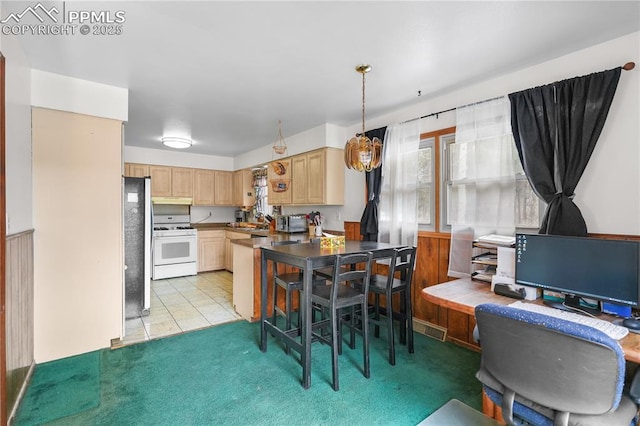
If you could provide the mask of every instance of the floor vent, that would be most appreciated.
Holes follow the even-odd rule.
[[[414,331],[415,331],[443,342],[446,340],[447,330],[446,328],[437,325],[418,319],[413,318],[414,326]]]

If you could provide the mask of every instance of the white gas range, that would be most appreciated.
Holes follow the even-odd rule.
[[[154,215],[153,244],[153,261],[152,276],[153,280],[191,275],[197,275],[197,230],[190,227],[190,215]]]

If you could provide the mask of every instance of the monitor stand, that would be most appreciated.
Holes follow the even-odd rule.
[[[544,304],[550,307],[565,311],[586,315],[599,316],[602,312],[598,309],[591,308],[583,306],[580,303],[581,298],[579,296],[567,295],[565,294],[564,302],[558,301],[546,300],[548,299],[542,300]]]

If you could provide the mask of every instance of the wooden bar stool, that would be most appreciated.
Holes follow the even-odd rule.
[[[394,250],[389,266],[389,270],[387,275],[376,274],[371,276],[369,292],[374,294],[373,314],[369,316],[369,320],[375,325],[375,336],[378,337],[380,325],[386,325],[389,351],[389,363],[395,366],[395,341],[393,319],[399,320],[400,326],[400,344],[407,343],[409,354],[414,352],[411,288],[412,274],[415,266],[416,248],[412,246]],[[400,294],[400,310],[394,311],[392,298],[394,294]],[[381,309],[380,298],[382,294],[386,299],[386,306]],[[385,317],[384,322],[379,318],[382,310]]]
[[[278,273],[278,263],[273,262],[273,272],[274,282],[272,296],[273,294],[273,306],[272,323],[276,325],[277,315],[284,316],[286,324],[285,330],[291,330],[292,318],[292,296],[294,291],[301,291],[303,287],[303,273],[300,271]],[[285,289],[285,307],[284,312],[277,304],[277,290],[279,287]],[[270,245],[274,246],[292,244],[301,244],[300,240],[284,240],[282,241],[272,241]],[[313,277],[313,285],[325,284],[325,279]],[[297,315],[297,328],[300,329],[300,315]],[[288,344],[286,350],[287,354],[291,353]]]

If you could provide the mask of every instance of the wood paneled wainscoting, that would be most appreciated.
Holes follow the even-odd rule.
[[[34,365],[34,305],[33,230],[7,236],[6,249],[6,383],[7,406],[9,415],[9,424],[14,416],[19,401],[25,389]]]
[[[418,237],[416,267],[413,279],[413,293],[414,321],[427,322],[425,331],[429,333],[429,325],[436,325],[447,330],[446,339],[453,342],[474,350],[481,350],[473,338],[473,330],[475,326],[475,317],[466,313],[436,305],[425,300],[421,295],[422,290],[426,287],[457,279],[447,276],[449,257],[450,234],[420,231]],[[345,222],[345,236],[349,239],[360,239],[360,222]],[[587,236],[594,238],[640,240],[640,236],[636,235],[606,234],[592,233]]]
[[[447,339],[472,348],[476,348],[472,338],[472,334],[475,323],[473,318],[439,306],[425,300],[421,295],[422,290],[426,287],[456,279],[447,275],[449,258],[450,234],[420,231],[418,236],[416,266],[413,278],[412,301],[414,319],[447,329]],[[344,222],[345,233],[346,239],[360,239],[360,222]]]

